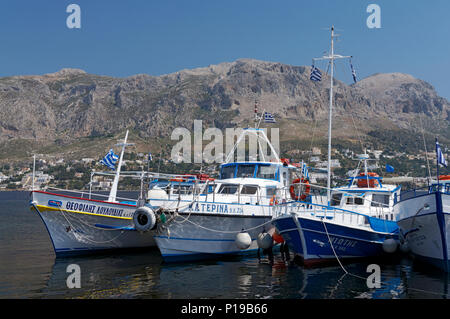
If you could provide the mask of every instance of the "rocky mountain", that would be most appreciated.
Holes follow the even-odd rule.
[[[257,99],[260,112],[264,109],[275,114],[284,141],[311,140],[311,128],[317,125],[319,133],[327,129],[326,122],[328,115],[328,76],[324,74],[322,82],[317,83],[309,80],[310,67],[300,66],[246,59],[159,76],[141,74],[123,78],[117,78],[91,74],[75,69],[64,69],[56,73],[41,75],[2,77],[0,82],[0,159],[23,156],[30,151],[55,152],[68,151],[80,142],[115,137],[128,128],[150,148],[157,144],[167,144],[174,127],[192,128],[194,119],[204,120],[204,126],[212,126],[220,128],[249,125],[253,117],[253,106]],[[375,136],[370,134],[376,130],[418,132],[418,115],[423,113],[423,125],[430,135],[439,134],[446,142],[450,142],[450,104],[445,98],[439,97],[431,85],[406,74],[393,73],[389,74],[375,74],[351,86],[337,80],[335,92],[335,112],[336,120],[334,126],[336,136],[355,142],[356,137]]]

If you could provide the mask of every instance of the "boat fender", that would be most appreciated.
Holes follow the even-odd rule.
[[[257,243],[259,248],[266,249],[271,248],[273,245],[273,239],[271,235],[265,232],[261,233],[260,233],[257,238]]]
[[[236,235],[235,242],[238,248],[244,250],[249,248],[252,242],[251,236],[246,232],[241,232]]]
[[[389,253],[394,253],[397,249],[398,243],[394,239],[390,238],[384,241],[382,245],[384,252]]]
[[[139,207],[133,214],[133,220],[134,226],[137,230],[141,232],[145,232],[150,230],[154,228],[156,225],[156,218],[155,214],[152,209],[146,206],[142,206],[144,207]]]

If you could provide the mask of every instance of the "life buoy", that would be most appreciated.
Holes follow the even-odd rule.
[[[367,176],[369,176],[369,184],[369,188],[376,188],[374,187],[378,186],[379,182],[377,179],[370,178],[371,177],[378,177],[380,176],[376,173],[372,172],[368,172]],[[359,178],[357,182],[357,186],[361,188],[365,188],[368,187],[367,178]],[[364,177],[366,176],[365,173],[360,173],[359,177]]]
[[[270,206],[273,206],[274,204],[277,205],[278,203],[278,202],[275,195],[270,199]]]
[[[450,175],[440,175],[439,178],[439,180],[450,180]]]
[[[311,188],[308,180],[304,178],[300,179],[301,178],[298,178],[293,181],[291,186],[290,187],[290,194],[292,199],[298,201],[296,200],[300,200],[304,201],[307,197],[309,195],[310,191]],[[305,186],[305,190],[299,196],[295,193],[295,189],[294,184],[298,184],[296,183],[300,183],[304,185]]]

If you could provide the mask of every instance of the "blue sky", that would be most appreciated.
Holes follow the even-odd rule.
[[[370,0],[294,0],[277,1],[255,0],[179,0],[128,0],[40,0],[3,0],[0,5],[0,53],[1,59],[0,76],[52,73],[66,67],[79,68],[91,73],[121,77],[142,73],[157,75],[174,72],[182,69],[200,67],[247,58],[280,62],[293,65],[310,65],[312,57],[318,57],[329,48],[329,27],[334,24],[340,36],[335,48],[339,54],[354,55],[353,63],[360,79],[375,73],[396,72],[408,73],[433,85],[440,95],[450,99],[450,87],[448,83],[450,43],[450,0]],[[81,7],[81,29],[69,29],[66,25],[66,7],[73,2]],[[366,24],[367,14],[366,9],[373,2],[381,7],[381,29],[369,29]],[[347,62],[337,66],[337,78],[350,84],[351,76]]]

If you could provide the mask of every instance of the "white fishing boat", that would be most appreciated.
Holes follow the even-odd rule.
[[[291,250],[302,259],[305,265],[311,265],[336,260],[378,256],[386,252],[391,252],[397,250],[398,229],[393,214],[393,205],[400,192],[400,188],[393,185],[384,185],[378,175],[368,172],[367,165],[368,158],[365,154],[360,159],[360,163],[364,163],[364,170],[358,177],[359,169],[347,186],[334,189],[331,189],[331,140],[333,93],[333,72],[335,59],[352,58],[348,56],[334,54],[334,28],[331,27],[331,51],[329,55],[315,60],[329,60],[331,73],[328,140],[327,203],[309,202],[289,202],[278,206],[273,222]],[[321,77],[320,71],[312,65],[311,80],[320,81]]]
[[[400,238],[407,246],[413,255],[419,260],[437,267],[449,273],[450,259],[450,190],[450,175],[440,175],[439,180],[432,183],[424,189],[416,189],[402,194],[401,199],[394,207],[398,225],[400,228]]]
[[[277,204],[289,200],[290,196],[287,186],[295,181],[300,181],[299,169],[280,158],[262,129],[256,128],[244,129],[234,148],[249,135],[257,136],[259,143],[267,143],[271,150],[273,160],[249,161],[234,161],[234,149],[228,156],[220,171],[220,177],[215,180],[209,180],[199,187],[194,183],[182,179],[169,181],[162,185],[155,184],[149,191],[147,203],[152,209],[158,221],[156,233],[154,237],[158,247],[165,261],[191,260],[246,253],[262,248],[267,249],[273,245],[274,226],[270,223]],[[155,220],[153,216],[148,220]]]
[[[109,195],[93,194],[91,191],[87,192],[64,190],[47,191],[31,190],[30,208],[38,213],[45,225],[57,256],[88,253],[121,248],[139,248],[156,246],[151,232],[138,232],[132,219],[145,201],[141,198],[141,205],[137,199],[120,198],[116,195],[121,171],[123,156],[127,144],[128,130],[124,140],[121,144],[122,148],[116,171],[113,175],[114,181]],[[142,179],[145,172],[135,172],[134,176],[140,175]],[[127,176],[131,173],[127,172]]]

